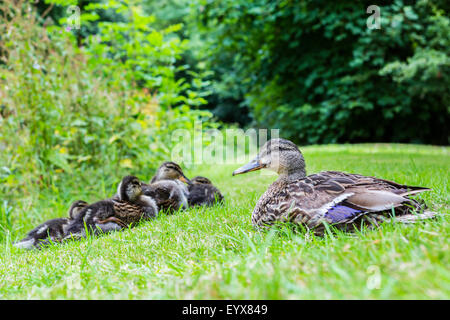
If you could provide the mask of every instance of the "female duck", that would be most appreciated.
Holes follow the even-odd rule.
[[[240,174],[264,168],[277,172],[279,177],[260,198],[255,207],[252,216],[252,223],[259,227],[269,225],[277,221],[287,221],[304,225],[312,229],[318,234],[324,234],[324,222],[331,224],[340,229],[349,231],[365,222],[369,222],[368,226],[378,226],[379,222],[389,220],[393,209],[397,221],[404,222],[413,222],[420,219],[433,217],[436,213],[424,210],[426,205],[408,196],[431,189],[420,187],[413,187],[378,178],[335,171],[326,171],[306,176],[305,161],[298,147],[290,141],[283,139],[272,139],[262,147],[258,156],[249,163],[234,171],[233,175]],[[423,213],[417,214],[412,214],[416,211]]]

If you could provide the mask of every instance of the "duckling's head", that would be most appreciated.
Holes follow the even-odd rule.
[[[151,183],[162,180],[179,180],[185,183],[190,184],[191,184],[191,182],[184,174],[180,166],[177,164],[173,162],[164,162],[158,169],[156,173],[151,182]]]
[[[142,186],[140,181],[137,177],[133,176],[127,176],[122,179],[122,180],[119,185],[117,194],[119,195],[120,200],[125,201],[130,201],[132,202],[136,200],[142,193]]]
[[[212,184],[212,183],[208,178],[200,176],[196,176],[196,177],[190,180],[192,184]]]
[[[285,176],[298,178],[302,178],[306,176],[305,161],[301,152],[293,142],[285,139],[278,138],[276,139],[272,139],[266,142],[260,150],[259,154],[251,161],[233,172],[233,176],[236,175],[265,168],[273,171],[277,173],[281,176]]]
[[[80,200],[76,200],[78,201],[73,202],[69,209],[69,217],[72,219],[76,219],[81,211],[87,206],[88,206],[88,203],[86,201]]]

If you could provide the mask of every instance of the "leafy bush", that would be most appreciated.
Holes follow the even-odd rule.
[[[211,114],[206,111],[191,110],[191,106],[202,105],[203,101],[185,80],[175,78],[175,64],[185,46],[172,33],[178,26],[159,31],[150,28],[151,18],[140,14],[139,8],[122,1],[121,7],[112,8],[132,13],[132,19],[116,24],[105,23],[100,26],[101,31],[96,39],[90,38],[86,46],[78,47],[76,37],[62,26],[43,26],[28,2],[0,3],[0,97],[1,102],[0,127],[0,190],[5,200],[14,201],[39,196],[39,190],[59,190],[67,188],[67,184],[78,184],[85,188],[95,187],[98,181],[106,179],[108,184],[115,185],[122,175],[132,173],[148,178],[161,161],[169,158],[172,144],[171,132],[179,128],[193,129],[193,122],[202,120],[204,129],[217,126],[209,121]]]
[[[233,98],[230,108],[235,110],[247,106],[256,126],[280,128],[283,136],[301,143],[321,143],[377,141],[415,142],[445,144],[450,142],[448,129],[449,115],[450,59],[448,1],[395,1],[391,3],[378,3],[381,9],[381,29],[368,29],[366,8],[373,3],[367,1],[321,2],[310,0],[296,1],[242,0],[209,1],[199,0],[191,18],[198,25],[192,25],[191,36],[204,39],[196,50],[198,59],[206,62],[205,68],[215,71],[211,89],[221,99]]]

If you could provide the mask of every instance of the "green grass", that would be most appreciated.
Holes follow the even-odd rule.
[[[104,181],[119,181],[121,177],[113,177],[100,181],[97,187],[81,188],[81,181],[66,184],[71,188],[53,187],[31,201],[24,201],[20,208],[8,209],[9,224],[6,228],[6,209],[0,206],[0,216],[3,230],[0,248],[0,299],[431,299],[449,299],[450,295],[449,200],[450,149],[441,147],[398,145],[369,144],[365,145],[346,145],[314,146],[302,148],[307,164],[308,174],[324,170],[338,170],[376,176],[407,184],[431,187],[433,191],[422,195],[432,209],[444,214],[435,220],[413,225],[385,224],[381,229],[351,234],[338,233],[320,238],[291,232],[289,229],[259,233],[252,228],[250,218],[255,203],[276,176],[254,172],[234,177],[230,173],[242,163],[219,166],[196,167],[186,172],[187,176],[206,175],[223,191],[227,203],[222,207],[192,209],[141,224],[135,228],[100,237],[53,246],[40,251],[24,251],[11,246],[11,241],[19,239],[34,225],[50,218],[65,215],[70,201],[80,197],[92,201],[112,194],[115,187]]]

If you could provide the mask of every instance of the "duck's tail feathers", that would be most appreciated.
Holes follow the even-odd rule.
[[[437,212],[429,211],[424,211],[423,213],[417,214],[413,214],[411,213],[398,216],[394,217],[396,222],[407,223],[415,223],[423,220],[435,218],[438,213]]]
[[[403,196],[405,196],[412,195],[428,191],[430,191],[433,189],[421,187],[411,187],[411,189],[409,191],[403,192],[398,195]]]

